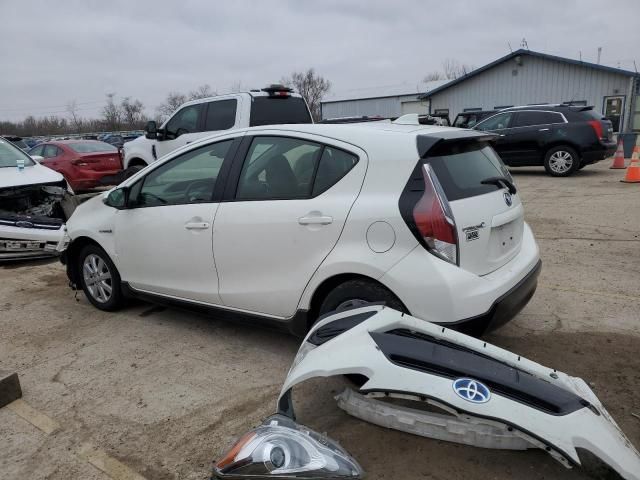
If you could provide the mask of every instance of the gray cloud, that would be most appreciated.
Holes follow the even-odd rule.
[[[0,119],[19,119],[28,114],[64,113],[64,105],[75,98],[85,116],[98,116],[106,92],[141,99],[151,114],[170,90],[186,91],[206,82],[222,93],[238,81],[247,87],[260,87],[294,71],[313,67],[332,82],[334,93],[364,87],[418,82],[428,72],[439,69],[446,57],[479,66],[508,53],[508,41],[515,50],[524,36],[531,49],[564,56],[594,61],[598,45],[603,47],[602,63],[633,70],[634,54],[638,63],[640,3],[636,0],[543,0],[532,2],[513,2],[506,0],[461,1],[364,1],[327,0],[319,2],[286,0],[221,2],[186,0],[179,2],[158,1],[94,0],[49,1],[3,0],[0,24]]]

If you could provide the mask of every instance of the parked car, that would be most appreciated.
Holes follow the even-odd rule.
[[[484,119],[497,113],[497,110],[488,110],[486,111],[471,111],[460,113],[455,118],[453,125],[454,127],[463,128],[471,128]]]
[[[616,149],[611,122],[590,106],[550,105],[539,105],[507,108],[473,126],[474,130],[495,132],[500,135],[494,146],[505,164],[513,167],[524,166],[544,166],[547,173],[553,176],[569,176],[579,169],[613,155]]]
[[[101,139],[101,141],[109,144],[117,148],[122,148],[125,142],[125,141],[122,135],[116,134],[109,134],[107,135]]]
[[[115,175],[121,171],[121,159],[117,148],[104,142],[89,140],[69,140],[67,141],[53,141],[40,144],[29,151],[30,154],[43,157],[41,164],[62,174],[74,191],[86,190],[102,185],[101,180],[105,177]]]
[[[25,151],[29,150],[28,146],[25,142],[22,137],[14,135],[0,135],[0,139],[3,139],[10,142],[22,150]]]
[[[346,125],[269,126],[237,130],[197,141],[172,152],[111,190],[80,205],[67,225],[72,242],[63,257],[72,287],[83,289],[90,302],[99,309],[116,310],[129,295],[219,312],[218,317],[253,319],[303,333],[321,314],[361,303],[378,301],[421,318],[478,335],[508,321],[527,303],[535,291],[540,265],[538,247],[523,217],[523,207],[508,172],[487,141],[493,136],[473,131],[442,127],[367,123]]]
[[[124,145],[124,167],[128,172],[133,173],[178,148],[215,132],[237,128],[275,124],[296,124],[313,122],[310,112],[303,98],[282,85],[274,85],[260,90],[252,90],[248,92],[216,96],[187,102],[178,108],[175,113],[158,128],[154,120],[147,124],[146,134]]]
[[[10,260],[51,256],[63,250],[66,244],[65,225],[66,216],[62,205],[68,194],[65,181],[61,174],[40,165],[23,151],[11,143],[0,138],[0,260]]]

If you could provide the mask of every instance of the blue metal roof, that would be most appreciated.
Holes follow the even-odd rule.
[[[426,99],[448,88],[458,84],[487,70],[502,63],[518,56],[522,56],[527,55],[560,62],[572,64],[618,74],[629,76],[640,76],[639,73],[588,62],[561,57],[524,49],[519,49],[484,66],[474,70],[467,74],[451,81],[419,96],[420,99]]]

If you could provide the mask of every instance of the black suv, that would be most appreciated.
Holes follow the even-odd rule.
[[[494,146],[505,164],[513,167],[544,165],[547,173],[553,176],[568,176],[586,165],[599,161],[612,155],[616,149],[616,144],[613,140],[613,131],[611,122],[589,106],[549,105],[534,105],[507,108],[475,125],[472,129],[495,132],[500,135]]]

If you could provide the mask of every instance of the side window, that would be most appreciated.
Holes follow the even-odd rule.
[[[227,99],[208,103],[207,115],[205,122],[205,130],[208,131],[225,130],[233,127],[235,124],[237,105],[237,99]]]
[[[184,107],[180,110],[170,119],[165,128],[165,131],[168,139],[174,139],[185,133],[194,133],[199,131],[198,126],[198,122],[203,105],[204,104],[197,104]]]
[[[355,166],[358,161],[358,157],[354,155],[332,147],[326,147],[323,152],[318,168],[313,189],[312,196],[318,195],[327,190],[335,184],[342,178]]]
[[[236,195],[237,199],[248,200],[287,199],[308,198],[311,193],[314,174],[322,146],[316,143],[304,140],[282,137],[255,137],[246,156],[239,180]]]
[[[513,115],[513,112],[506,112],[490,117],[483,121],[477,124],[475,128],[478,130],[485,131],[504,129],[509,127],[509,123]]]
[[[57,156],[58,154],[59,148],[54,145],[45,145],[43,151],[43,157],[46,158],[52,158]]]
[[[131,187],[129,203],[129,207],[145,207],[210,202],[212,198],[219,171],[233,141],[227,140],[222,142],[207,145],[185,153],[175,158],[150,172],[142,180]]]
[[[563,123],[562,117],[559,113],[553,112],[531,111],[518,112],[512,126],[515,127],[534,126],[541,125],[559,123]]]
[[[43,156],[43,152],[44,146],[42,145],[38,145],[29,151],[29,155],[34,156]]]

